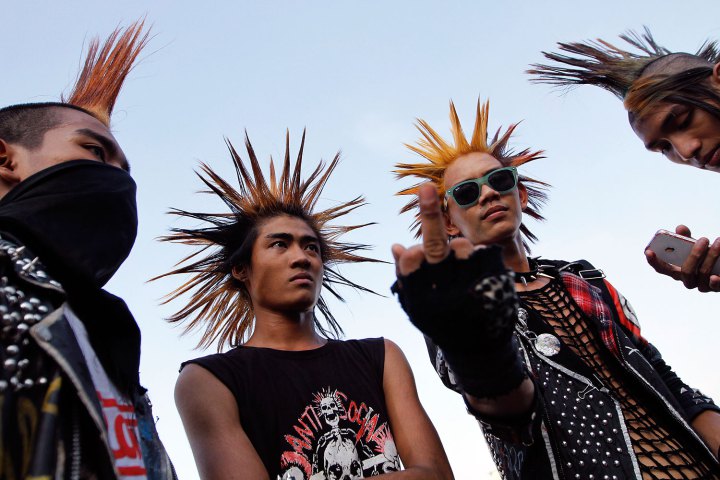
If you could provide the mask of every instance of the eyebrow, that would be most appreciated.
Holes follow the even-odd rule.
[[[295,237],[289,233],[271,233],[265,236],[266,239],[280,239],[288,241],[292,241]],[[300,243],[305,243],[314,242],[319,243],[319,239],[313,235],[304,235],[299,238]]]
[[[121,168],[129,173],[130,171],[130,166],[125,156],[121,154],[113,141],[106,136],[100,134],[93,130],[85,128],[76,130],[76,133],[87,136],[97,141],[110,155],[119,159]]]
[[[479,176],[475,177],[475,176],[467,178],[456,183],[455,186],[461,183],[482,178],[491,173],[495,171],[506,167],[504,166],[501,166],[497,167],[491,168],[483,173]],[[454,186],[452,187],[449,188],[454,188]]]
[[[660,131],[665,132],[669,129],[677,116],[677,112],[671,109],[665,113],[666,114],[660,126]],[[657,145],[658,141],[654,141],[644,145],[647,150],[653,150]]]

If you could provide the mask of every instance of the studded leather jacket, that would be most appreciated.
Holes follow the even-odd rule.
[[[505,479],[642,479],[619,402],[598,378],[580,369],[564,355],[557,355],[553,345],[543,344],[543,331],[537,318],[521,307],[519,312],[516,333],[527,370],[535,385],[534,409],[525,418],[505,419],[491,419],[477,415],[468,405],[469,412],[475,415],[482,428],[498,470]],[[634,313],[622,296],[613,290],[594,288],[574,274],[572,279],[580,288],[568,290],[576,304],[586,306],[588,319],[598,332],[608,332],[602,339],[613,351],[612,357],[625,381],[647,398],[647,410],[662,423],[668,426],[715,472],[701,478],[720,478],[717,460],[688,423],[703,410],[719,410],[712,400],[683,383],[664,361],[657,349],[640,337]],[[443,352],[426,337],[431,361],[446,387],[463,394],[443,356]]]
[[[2,329],[0,333],[0,399],[0,479],[41,478],[68,479],[112,479],[120,477],[113,463],[113,451],[108,440],[107,429],[89,370],[74,334],[64,314],[64,293],[61,285],[49,277],[39,259],[14,239],[0,231],[0,315]],[[172,465],[156,432],[150,402],[143,388],[138,390],[132,399],[138,424],[139,441],[148,480],[176,479]]]

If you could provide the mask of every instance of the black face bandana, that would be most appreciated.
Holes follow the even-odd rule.
[[[109,280],[129,254],[137,234],[137,209],[135,200],[136,186],[129,174],[121,169],[92,160],[73,160],[42,170],[20,183],[0,200],[0,229],[14,235],[26,244],[40,257],[52,276],[66,288],[101,287]]]
[[[132,315],[123,301],[101,289],[117,270],[129,254],[137,235],[136,185],[128,173],[116,167],[89,160],[73,160],[42,170],[20,183],[0,200],[0,233],[5,232],[14,236],[38,255],[51,277],[60,282],[67,295],[67,301],[85,325],[92,345],[111,380],[124,393],[131,394],[139,385],[140,332]]]

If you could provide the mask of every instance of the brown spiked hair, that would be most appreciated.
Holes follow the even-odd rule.
[[[62,98],[62,102],[81,108],[90,113],[108,127],[110,123],[110,119],[117,97],[126,77],[132,69],[137,57],[149,40],[149,31],[143,31],[145,20],[141,19],[135,22],[125,29],[117,28],[112,32],[100,47],[99,39],[95,38],[90,43],[84,65],[68,98]]]
[[[530,81],[537,83],[545,83],[560,87],[571,87],[584,84],[593,85],[606,89],[622,100],[647,67],[653,62],[674,53],[656,42],[647,26],[640,34],[632,30],[618,36],[636,51],[625,50],[601,39],[590,41],[570,43],[558,43],[559,50],[569,53],[569,56],[561,53],[542,52],[547,59],[557,63],[553,65],[533,64],[527,73],[535,76]],[[720,52],[716,43],[706,41],[694,55],[713,64],[720,60]]]
[[[190,278],[166,297],[165,304],[187,293],[191,294],[189,303],[167,320],[173,323],[187,322],[185,332],[200,328],[205,328],[197,347],[207,348],[216,341],[218,352],[225,345],[236,346],[246,340],[254,321],[253,304],[243,284],[232,276],[232,269],[250,255],[257,233],[257,229],[263,220],[281,215],[289,215],[302,219],[318,234],[324,267],[323,286],[336,298],[343,300],[334,287],[338,285],[349,286],[364,291],[371,291],[342,276],[333,266],[343,263],[379,261],[355,253],[369,249],[367,245],[339,241],[342,235],[371,223],[348,226],[329,225],[331,222],[365,204],[364,199],[359,197],[318,212],[314,211],[320,196],[340,158],[339,152],[327,166],[321,160],[306,180],[301,180],[302,157],[305,141],[304,130],[295,166],[291,165],[288,132],[282,170],[278,178],[271,157],[268,182],[265,176],[246,132],[245,143],[249,161],[249,169],[231,143],[226,140],[235,169],[239,188],[235,188],[206,164],[202,163],[197,175],[209,190],[203,192],[217,195],[227,206],[231,212],[217,213],[195,213],[177,209],[172,209],[171,214],[205,222],[202,227],[192,229],[176,228],[161,240],[196,246],[198,250],[181,260],[173,270],[154,279],[180,274],[191,274]],[[342,329],[329,310],[325,301],[321,295],[317,305],[329,325],[330,332],[315,317],[315,325],[321,333],[337,337],[342,333]]]
[[[398,178],[418,177],[424,181],[398,192],[397,195],[411,195],[415,196],[400,211],[404,213],[418,208],[417,194],[420,186],[425,181],[431,181],[436,187],[442,205],[446,191],[444,180],[445,170],[459,157],[472,152],[486,153],[494,157],[505,166],[519,166],[531,161],[543,158],[543,151],[531,151],[527,149],[517,152],[508,148],[508,143],[517,125],[512,123],[503,134],[499,128],[488,143],[489,100],[482,104],[478,99],[475,124],[470,141],[465,137],[454,103],[450,100],[450,119],[454,145],[449,144],[424,120],[418,119],[416,126],[423,138],[417,141],[416,145],[405,144],[410,150],[427,159],[431,163],[397,163],[394,172]],[[526,176],[520,175],[519,180],[528,190],[528,205],[524,213],[537,220],[544,220],[539,211],[548,198],[545,189],[550,186],[544,182]],[[520,229],[524,237],[523,244],[529,252],[529,242],[534,242],[536,237],[523,222]],[[411,227],[415,232],[415,238],[421,236],[419,210]]]

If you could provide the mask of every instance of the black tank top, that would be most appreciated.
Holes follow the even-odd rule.
[[[399,470],[400,462],[387,417],[383,387],[384,339],[332,340],[320,348],[306,351],[282,351],[272,349],[240,346],[226,353],[212,355],[188,361],[208,369],[231,391],[237,402],[241,424],[268,471],[271,480],[325,480],[362,478]]]

